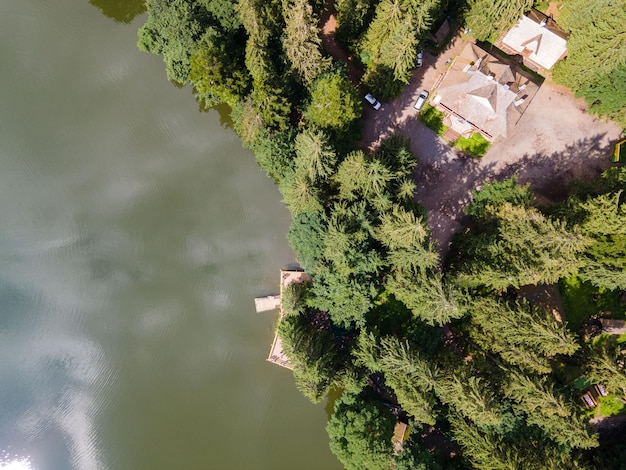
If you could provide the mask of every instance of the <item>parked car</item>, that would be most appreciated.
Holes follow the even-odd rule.
[[[414,109],[415,109],[419,112],[422,108],[426,102],[427,99],[429,95],[429,91],[423,90],[419,95],[414,105]]]
[[[365,96],[365,100],[372,106],[374,110],[379,110],[381,106],[381,103],[374,97],[369,93],[368,92]]]
[[[420,67],[423,65],[423,50],[421,50],[417,53],[415,65],[419,68]]]

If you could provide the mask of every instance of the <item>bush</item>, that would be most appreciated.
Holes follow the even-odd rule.
[[[448,126],[443,125],[443,120],[445,117],[444,113],[429,105],[426,105],[423,110],[419,115],[419,121],[421,122],[440,136],[443,136],[448,128]]]
[[[490,147],[491,143],[484,138],[481,134],[475,132],[469,137],[471,138],[460,137],[455,141],[453,145],[457,148],[469,155],[475,158],[481,158],[486,154]]]

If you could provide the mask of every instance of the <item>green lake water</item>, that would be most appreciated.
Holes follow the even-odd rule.
[[[136,49],[137,31],[145,19],[140,2],[116,0],[1,0],[0,11],[0,468],[21,468],[17,462],[28,459],[27,469],[44,470],[340,469],[328,446],[324,406],[310,404],[295,388],[290,372],[266,362],[276,313],[255,314],[253,297],[278,291],[279,269],[293,262],[294,256],[285,239],[290,217],[273,182],[265,176],[217,112],[200,113],[189,89],[178,89],[167,81],[162,60]]]

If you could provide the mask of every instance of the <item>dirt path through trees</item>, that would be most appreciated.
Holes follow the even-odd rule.
[[[337,42],[335,36],[337,26],[336,15],[336,9],[332,0],[327,0],[324,12],[320,19],[322,26],[322,43],[323,47],[333,58],[346,64],[347,66],[349,78],[355,87],[359,87],[364,73],[363,69],[356,64],[350,55],[349,56]]]

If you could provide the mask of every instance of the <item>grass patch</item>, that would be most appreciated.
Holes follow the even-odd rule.
[[[443,136],[448,128],[448,126],[443,125],[443,121],[446,115],[442,112],[429,105],[426,105],[420,114],[418,118],[420,122],[421,122],[440,136]]]
[[[601,397],[598,399],[599,405],[599,410],[598,415],[607,417],[610,416],[614,416],[626,413],[626,405],[616,396],[611,394],[605,397]]]
[[[602,311],[610,311],[613,318],[625,318],[626,306],[620,302],[619,298],[622,293],[618,290],[613,291],[597,287],[588,282],[584,282],[581,278],[575,276],[570,278],[559,281],[559,288],[566,314],[568,326],[572,331],[577,332],[582,326],[582,325],[590,316],[597,315]]]
[[[547,1],[540,1],[536,3],[535,2],[534,8],[544,14],[546,14],[547,11],[549,6],[549,2]]]
[[[455,141],[453,145],[465,153],[475,158],[480,158],[486,154],[490,147],[491,143],[484,138],[480,133],[475,132],[468,138],[460,137]]]

